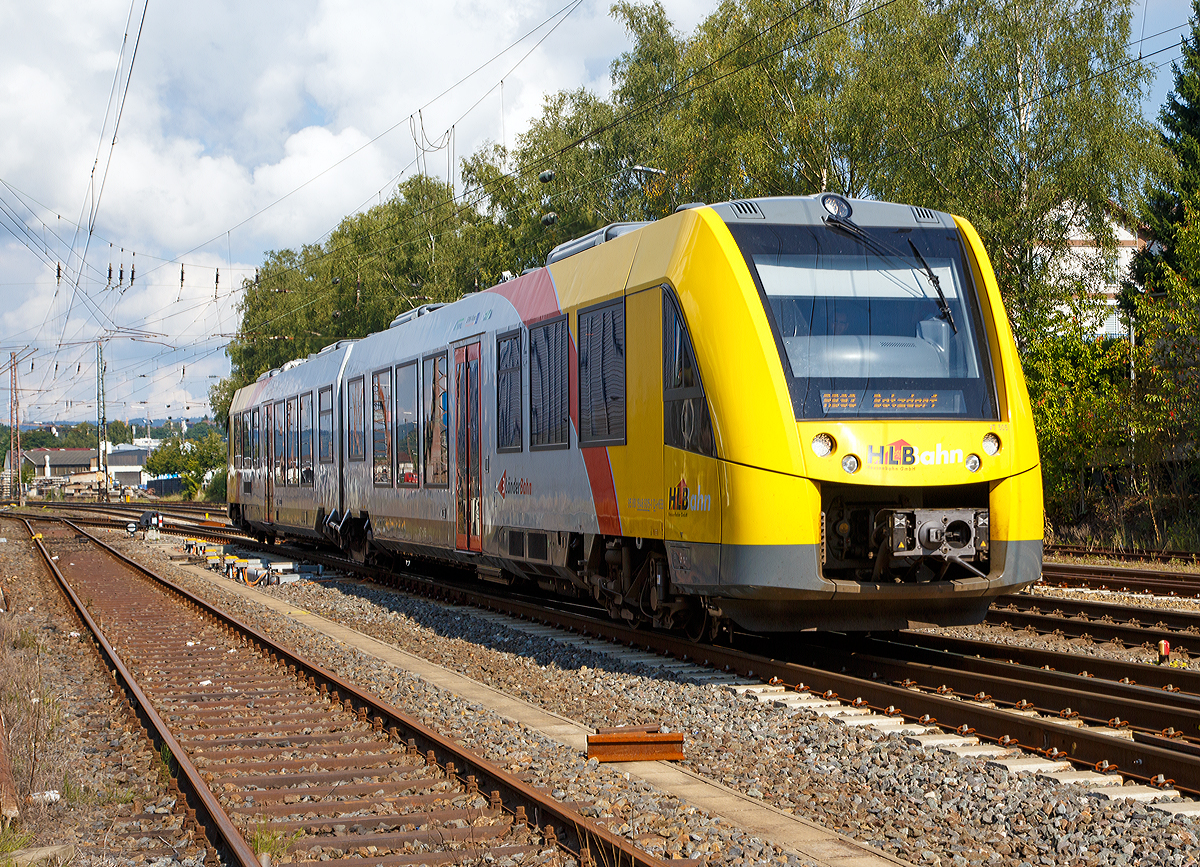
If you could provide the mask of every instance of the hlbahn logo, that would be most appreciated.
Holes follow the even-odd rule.
[[[711,495],[702,493],[698,490],[694,493],[689,490],[685,477],[681,476],[679,483],[673,487],[668,489],[667,498],[667,509],[676,512],[708,512],[711,508]]]
[[[932,451],[923,451],[901,439],[890,444],[878,447],[868,445],[868,465],[875,465],[909,467],[919,464],[926,465],[954,464],[963,462],[963,449],[946,450],[940,442]]]
[[[497,485],[497,492],[501,495],[502,499],[506,499],[507,495],[524,496],[532,496],[532,483],[528,480],[523,478],[510,483],[507,482],[507,473],[506,469]]]

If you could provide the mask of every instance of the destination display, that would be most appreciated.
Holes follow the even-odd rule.
[[[848,391],[821,391],[823,411],[827,414],[890,414],[930,413],[945,414],[962,412],[963,398],[961,390],[866,390]]]

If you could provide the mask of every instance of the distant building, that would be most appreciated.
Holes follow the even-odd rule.
[[[1105,309],[1093,325],[1096,339],[1128,337],[1128,332],[1117,306],[1122,281],[1129,273],[1133,256],[1152,241],[1145,226],[1140,226],[1114,206],[1109,209],[1108,223],[1116,242],[1116,250],[1105,250],[1090,237],[1082,226],[1075,224],[1069,234],[1069,248],[1056,263],[1059,279],[1079,279],[1088,290],[1099,296]]]
[[[121,444],[113,448],[107,459],[109,470],[112,477],[117,483],[124,487],[144,487],[149,480],[149,476],[144,470],[144,465],[150,450],[146,448],[139,448],[125,444]]]

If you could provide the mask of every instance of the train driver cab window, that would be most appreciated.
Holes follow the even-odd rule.
[[[393,482],[392,426],[391,421],[392,391],[392,370],[390,369],[372,374],[371,384],[372,402],[372,461],[373,481],[376,486],[391,487]]]
[[[422,379],[424,418],[423,454],[424,482],[427,486],[449,487],[449,448],[448,427],[449,423],[448,356],[444,353],[423,360]]]
[[[499,337],[497,343],[497,452],[520,452],[523,446],[521,421],[522,399],[522,332],[518,330]]]
[[[395,368],[396,406],[396,479],[397,485],[415,487],[419,480],[417,468],[419,449],[419,426],[417,380],[417,363],[413,362]]]
[[[561,448],[569,448],[569,420],[567,351],[568,341],[566,315],[530,329],[530,450]]]
[[[332,387],[326,387],[319,390],[318,395],[318,460],[322,463],[332,463],[334,458],[333,445],[333,420]]]
[[[287,486],[296,486],[298,482],[298,416],[297,397],[287,399],[286,409],[287,415],[287,461],[286,465],[287,471]]]
[[[285,420],[284,401],[278,401],[274,404],[273,421],[273,448],[272,453],[274,480],[275,485],[283,487],[286,483],[286,457],[285,453],[286,433]]]
[[[312,486],[314,482],[313,461],[313,417],[312,392],[307,392],[299,396],[299,425],[300,485],[305,486]]]
[[[730,225],[759,290],[774,332],[797,419],[918,417],[933,418],[996,419],[997,408],[978,296],[957,229],[940,227],[862,226],[852,230],[833,225],[759,225]]]
[[[251,411],[251,431],[252,467],[256,469],[261,466],[260,454],[261,455],[260,409],[256,407]]]
[[[625,374],[626,369],[624,302],[622,298],[615,302],[607,303],[580,312],[578,322],[579,348],[579,445],[603,446],[624,444],[626,419]]]
[[[664,444],[711,457],[716,457],[715,441],[710,415],[686,324],[678,305],[670,290],[664,286],[663,300],[664,402]]]
[[[364,377],[360,377],[350,380],[347,386],[347,415],[346,426],[347,448],[347,459],[351,461],[365,461],[366,443],[364,405]]]

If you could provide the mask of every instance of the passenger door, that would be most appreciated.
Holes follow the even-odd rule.
[[[457,549],[481,552],[482,492],[480,353],[481,343],[477,342],[455,348],[455,437]]]
[[[263,471],[265,494],[263,519],[265,523],[271,523],[274,515],[274,485],[273,470],[274,466],[273,403],[268,402],[263,405],[263,446],[265,453],[265,459]]]

